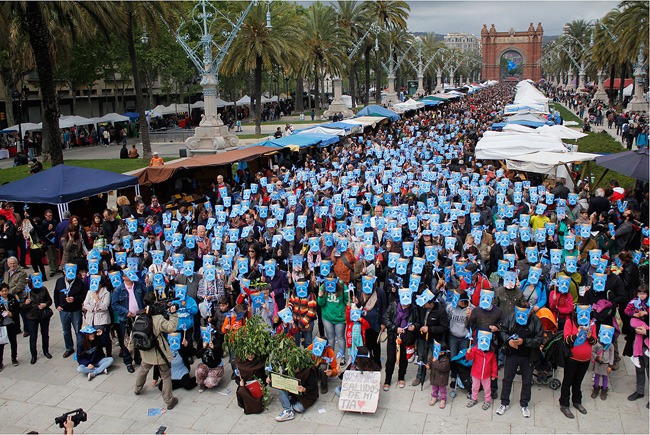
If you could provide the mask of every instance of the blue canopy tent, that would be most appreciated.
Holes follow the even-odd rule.
[[[436,106],[442,103],[442,101],[438,100],[431,100],[425,99],[421,99],[417,101],[424,103],[425,107],[431,107]]]
[[[513,120],[513,121],[494,123],[491,128],[493,130],[502,130],[505,125],[510,124],[516,124],[524,126],[533,128],[537,128],[546,125],[553,125],[555,124],[551,121],[542,122],[544,121],[521,120]]]
[[[131,121],[133,121],[139,118],[139,113],[135,112],[127,112],[122,115],[128,117],[129,117]]]
[[[322,147],[338,142],[341,138],[336,135],[314,134],[295,134],[289,136],[276,139],[271,139],[251,145],[249,146],[263,146],[271,148],[282,148],[289,147],[295,150],[316,145],[320,145]]]
[[[132,186],[136,186],[136,194],[138,190],[138,177],[131,176],[95,169],[63,165],[58,165],[52,168],[2,186],[0,186],[0,200],[30,203],[36,203],[57,204],[60,216],[68,207],[68,203],[72,201],[118,189]]]
[[[379,116],[388,118],[392,121],[396,121],[400,119],[400,115],[393,111],[377,105],[369,105],[360,110],[355,117],[355,118],[363,116]]]

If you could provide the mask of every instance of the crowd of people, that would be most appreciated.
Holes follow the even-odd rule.
[[[513,378],[523,377],[519,405],[524,419],[530,416],[532,378],[548,382],[555,366],[564,366],[559,405],[562,415],[574,419],[570,406],[586,415],[581,386],[591,364],[595,369],[592,397],[607,399],[608,379],[623,357],[631,357],[636,369],[636,389],[628,399],[644,398],[648,366],[648,184],[625,190],[613,179],[608,187],[593,189],[586,180],[571,190],[563,179],[532,182],[530,176],[474,159],[473,148],[513,97],[514,85],[502,83],[345,140],[331,149],[318,150],[229,183],[220,175],[203,202],[168,211],[156,198],[118,201],[118,210],[103,209],[86,228],[68,212],[59,223],[48,209],[43,218],[18,213],[7,203],[0,216],[0,250],[6,258],[0,303],[8,333],[12,364],[17,365],[17,336],[29,336],[32,365],[38,360],[37,337],[40,326],[42,355],[49,359],[48,327],[55,310],[62,323],[66,358],[76,353],[79,371],[90,379],[107,373],[118,354],[130,374],[139,366],[134,392],[142,394],[151,367],[169,410],[177,404],[172,388],[210,389],[222,385],[228,362],[232,377],[242,388],[253,378],[265,380],[266,361],[251,353],[249,359],[235,358],[227,337],[256,318],[262,318],[271,334],[284,334],[313,355],[314,369],[305,373],[299,394],[282,393],[280,421],[292,419],[329,391],[327,382],[351,367],[384,370],[382,394],[390,394],[397,366],[397,388],[405,388],[408,364],[419,365],[411,385],[432,384],[430,404],[445,408],[449,390],[467,389],[467,408],[477,405],[482,387],[484,411],[498,399],[497,416],[509,410]],[[251,405],[251,398],[238,390],[238,403],[248,412],[261,412],[263,407]],[[48,279],[41,259],[46,255],[51,278],[58,276],[51,295],[42,283]],[[27,275],[21,268],[28,245],[34,273]],[[148,312],[148,336],[144,332],[143,312]]]

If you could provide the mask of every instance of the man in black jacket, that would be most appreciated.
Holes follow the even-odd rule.
[[[446,310],[435,298],[425,303],[423,307],[418,307],[418,314],[420,326],[417,344],[418,361],[427,364],[429,353],[433,348],[434,340],[440,343],[444,342],[449,328],[449,319]],[[418,368],[418,372],[416,377],[412,383],[413,387],[425,382],[425,367],[421,365]]]
[[[534,354],[542,343],[543,335],[543,330],[541,322],[537,316],[532,314],[528,302],[520,301],[515,307],[515,311],[506,317],[501,326],[499,333],[504,344],[503,350],[506,355],[501,395],[501,404],[495,414],[502,415],[509,408],[512,383],[519,369],[522,377],[522,387],[520,397],[520,404],[524,418],[530,418],[528,406],[531,396]]]
[[[56,283],[53,297],[55,306],[59,313],[61,321],[66,350],[62,357],[66,358],[75,353],[75,348],[72,336],[71,329],[73,330],[76,338],[81,328],[82,320],[82,305],[86,297],[87,289],[81,278],[81,273],[76,264],[72,265],[66,263],[65,268],[65,276],[60,277]]]

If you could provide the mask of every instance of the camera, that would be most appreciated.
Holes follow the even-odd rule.
[[[87,421],[87,413],[82,410],[84,409],[80,408],[75,410],[68,412],[60,416],[55,418],[55,423],[59,425],[60,428],[64,428],[64,425],[69,415],[74,424],[75,428],[79,423]]]
[[[150,316],[157,315],[161,315],[166,316],[169,314],[168,310],[171,305],[175,305],[177,310],[179,308],[179,304],[177,300],[170,299],[169,297],[165,299],[158,299],[155,303],[148,306],[146,311]]]

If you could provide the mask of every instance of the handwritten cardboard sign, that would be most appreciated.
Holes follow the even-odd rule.
[[[344,374],[338,408],[343,411],[347,411],[365,413],[374,413],[377,408],[379,396],[381,377],[381,373],[368,371],[364,372],[347,370]]]
[[[286,391],[293,394],[299,394],[298,389],[299,383],[298,379],[272,372],[270,375],[271,381],[271,387],[274,388]]]

